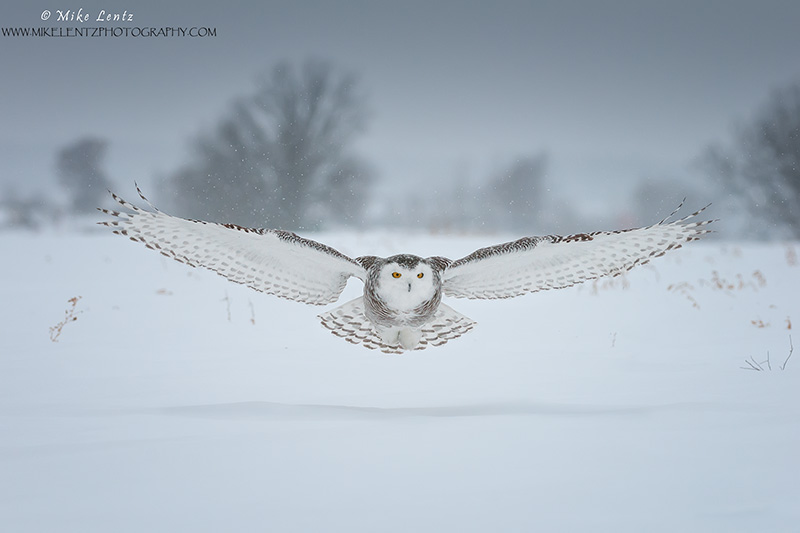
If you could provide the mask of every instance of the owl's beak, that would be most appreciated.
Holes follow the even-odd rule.
[[[408,292],[411,292],[411,283],[408,283]]]

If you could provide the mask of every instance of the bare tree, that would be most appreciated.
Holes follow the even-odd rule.
[[[336,165],[328,169],[324,179],[326,186],[323,190],[323,198],[316,204],[322,208],[317,216],[321,218],[345,225],[358,225],[362,223],[369,194],[368,188],[375,173],[371,165],[356,156],[345,156]]]
[[[107,142],[96,138],[83,138],[61,149],[58,153],[56,159],[56,166],[59,179],[61,183],[67,190],[71,198],[71,208],[77,212],[94,212],[95,208],[103,202],[106,191],[110,186],[106,173],[101,169],[107,146]]]
[[[24,196],[19,193],[12,184],[7,184],[0,195],[0,230],[9,228],[20,229],[39,230],[43,224],[53,218],[56,212],[56,208],[48,203],[46,196],[41,191],[37,191]]]
[[[371,181],[371,168],[348,150],[354,137],[363,130],[366,114],[364,101],[354,75],[338,71],[327,61],[308,61],[299,70],[284,62],[260,79],[255,93],[236,102],[232,113],[220,122],[215,131],[199,139],[195,145],[196,161],[181,169],[168,179],[177,197],[178,207],[184,214],[249,225],[285,228],[306,228],[318,226],[322,220],[333,218],[341,222],[357,221],[363,208],[365,194]]]
[[[249,225],[259,225],[269,218],[266,211],[270,208],[266,177],[267,143],[261,128],[256,125],[252,110],[242,101],[236,101],[229,117],[223,118],[212,132],[198,138],[194,144],[195,162],[180,169],[169,178],[168,184],[175,196],[178,211],[191,217]]]
[[[709,172],[717,178],[727,190],[732,191],[739,202],[752,216],[765,222],[763,233],[774,234],[774,227],[784,228],[786,234],[794,238],[800,237],[800,84],[795,84],[774,92],[752,122],[740,128],[729,148],[717,145],[708,149],[703,159]]]
[[[545,152],[534,155],[518,157],[505,164],[500,170],[490,173],[481,181],[472,180],[465,169],[460,169],[452,181],[427,188],[425,192],[414,191],[408,194],[405,202],[407,207],[404,219],[417,226],[425,226],[435,231],[516,231],[528,233],[539,223],[543,204],[542,200],[546,193],[544,181],[549,160]]]
[[[488,206],[494,213],[498,226],[505,229],[525,231],[533,227],[538,220],[538,208],[545,193],[543,182],[547,169],[548,159],[546,154],[542,153],[532,156],[519,157],[494,176],[489,183]]]

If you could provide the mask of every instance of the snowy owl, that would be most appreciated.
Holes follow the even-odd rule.
[[[180,218],[161,212],[147,200],[137,186],[138,194],[153,210],[144,210],[111,193],[113,197],[127,212],[99,209],[115,219],[98,223],[110,227],[113,231],[187,265],[205,267],[233,281],[272,295],[313,305],[325,305],[336,301],[352,275],[364,282],[364,295],[319,316],[323,326],[349,342],[388,353],[398,353],[441,345],[471,330],[476,323],[442,302],[442,297],[489,299],[509,298],[543,290],[564,288],[603,276],[616,276],[708,233],[707,224],[713,221],[688,221],[701,213],[705,208],[676,221],[668,222],[677,210],[659,223],[643,228],[556,236],[525,237],[515,241],[483,248],[457,260],[402,254],[384,258],[373,256],[351,258],[330,247],[287,231],[251,228]]]

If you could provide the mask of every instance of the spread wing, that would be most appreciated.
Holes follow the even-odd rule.
[[[480,299],[508,298],[542,290],[563,288],[603,276],[616,276],[682,245],[710,232],[705,226],[713,221],[688,221],[702,212],[705,208],[674,222],[666,222],[677,210],[657,224],[648,227],[618,231],[589,233],[561,236],[526,237],[519,240],[481,249],[450,264],[443,276],[445,294],[450,296]]]
[[[235,282],[246,285],[256,290],[288,299],[316,305],[323,305],[336,301],[350,276],[366,279],[366,271],[359,263],[330,247],[287,231],[246,228],[231,224],[222,224],[179,218],[163,213],[151,205],[137,187],[140,197],[152,207],[153,211],[144,210],[131,204],[112,193],[113,198],[130,212],[123,212],[99,209],[115,219],[98,223],[113,228],[113,233],[126,236],[166,256],[194,267],[205,267]]]

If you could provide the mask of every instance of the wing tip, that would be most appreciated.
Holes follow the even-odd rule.
[[[655,226],[669,224],[680,224],[695,217],[696,217],[708,209],[714,202],[710,202],[701,208],[681,218],[671,222],[668,222],[682,207],[686,201],[686,197],[685,197],[674,210],[666,217],[656,224]],[[695,223],[697,226],[704,225],[719,221],[719,219],[712,219]]]
[[[147,211],[126,200],[110,189],[106,189],[109,194],[117,204],[137,213],[145,213]],[[138,183],[134,181],[135,188],[139,196],[154,212],[158,213],[162,212],[157,207],[153,205],[143,193]],[[105,209],[101,207],[97,207],[98,210],[106,214],[114,216],[120,216],[120,213],[112,210]]]

